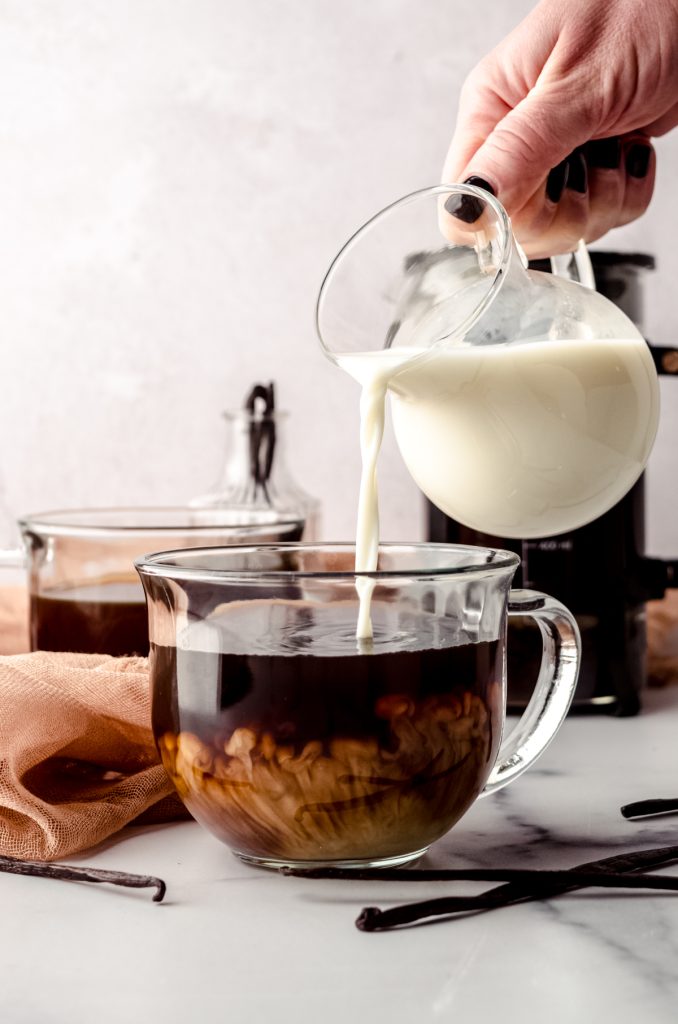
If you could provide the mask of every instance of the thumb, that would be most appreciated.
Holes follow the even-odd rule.
[[[458,124],[445,167],[445,180],[466,181],[469,177],[480,178],[489,184],[511,214],[521,210],[537,191],[544,189],[548,173],[593,136],[595,129],[580,100],[567,97],[557,85],[537,85],[517,105],[496,122],[482,142],[478,138],[478,124],[487,123],[487,115],[474,104],[462,106]]]

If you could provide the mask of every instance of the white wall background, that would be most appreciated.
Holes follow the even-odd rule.
[[[181,502],[212,485],[222,457],[221,409],[240,404],[253,381],[275,379],[281,404],[292,412],[289,430],[292,466],[300,482],[324,501],[324,536],[344,539],[352,535],[359,473],[356,386],[323,359],[314,338],[313,317],[316,289],[335,250],[361,221],[396,196],[437,181],[454,120],[458,92],[466,71],[530,9],[530,0],[341,0],[1,0],[0,19],[0,464],[8,506],[15,512],[84,504]],[[655,203],[642,221],[607,238],[609,247],[655,252],[659,262],[647,316],[650,337],[672,345],[678,332],[676,231],[678,227],[678,133],[658,143],[659,169]],[[662,430],[649,472],[649,540],[654,551],[678,553],[674,486],[678,459],[672,439],[678,425],[678,381],[666,383]],[[384,536],[411,540],[422,532],[421,502],[389,437],[381,467]]]

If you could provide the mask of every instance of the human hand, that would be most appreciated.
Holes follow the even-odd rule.
[[[456,128],[443,171],[443,181],[466,181],[492,190],[508,210],[516,237],[531,258],[573,250],[580,238],[589,242],[643,214],[651,199],[655,174],[655,155],[649,139],[678,125],[678,0],[543,0],[524,21],[471,72],[462,88]],[[461,200],[455,216],[470,223],[478,215],[473,199]]]

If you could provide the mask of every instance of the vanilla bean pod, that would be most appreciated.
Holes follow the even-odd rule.
[[[663,799],[648,799],[634,802],[621,807],[621,814],[627,819],[631,818],[663,814],[678,811],[678,798],[665,798]]]
[[[285,875],[317,879],[432,881],[461,880],[491,880],[506,879],[507,875],[521,872],[539,877],[545,869],[513,869],[499,868],[459,869],[391,868],[368,868],[310,867],[282,867],[279,872]],[[678,845],[616,854],[610,857],[580,864],[571,869],[564,870],[586,872],[597,871],[623,873],[657,868],[678,862]]]
[[[36,861],[21,860],[0,855],[0,872],[11,873],[19,875],[96,883],[106,883],[131,888],[156,888],[152,898],[154,902],[162,902],[166,891],[165,882],[160,878],[123,872]]]
[[[275,407],[274,386],[272,381],[267,385],[258,384],[253,387],[246,400],[245,405],[251,416],[249,431],[250,465],[250,476],[255,488],[255,497],[258,497],[260,489],[265,501],[270,501],[268,488],[276,444],[276,428],[274,414]],[[255,416],[259,399],[264,403],[260,416]]]
[[[364,907],[356,921],[357,928],[366,931],[383,930],[416,922],[427,918],[448,916],[496,908],[518,902],[534,900],[592,887],[623,889],[639,889],[678,892],[678,878],[664,878],[643,874],[622,874],[603,872],[550,871],[533,872],[518,870],[514,872],[506,872],[504,876],[516,881],[530,881],[531,893],[498,902],[496,889],[471,897],[444,897],[398,906],[388,910],[372,907]]]
[[[307,868],[283,869],[285,874],[313,878],[341,878],[361,880],[451,881],[456,880],[504,880],[504,884],[475,896],[441,898],[401,906],[385,911],[372,907],[363,909],[355,924],[358,928],[367,931],[387,929],[429,917],[482,911],[557,896],[582,887],[581,879],[588,879],[586,887],[601,886],[618,887],[678,890],[678,879],[651,879],[652,885],[644,885],[649,876],[637,874],[632,880],[628,875],[665,866],[678,861],[678,845],[624,853],[579,865],[569,870],[551,871],[536,869],[373,869]]]

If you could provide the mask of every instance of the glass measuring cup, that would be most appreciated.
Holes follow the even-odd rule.
[[[143,591],[134,568],[134,560],[149,550],[298,540],[303,532],[304,519],[280,516],[273,511],[232,508],[198,509],[182,507],[122,507],[59,510],[26,516],[19,520],[23,548],[0,552],[0,565],[23,566],[28,586],[30,649],[118,655],[148,654],[147,614]]]

